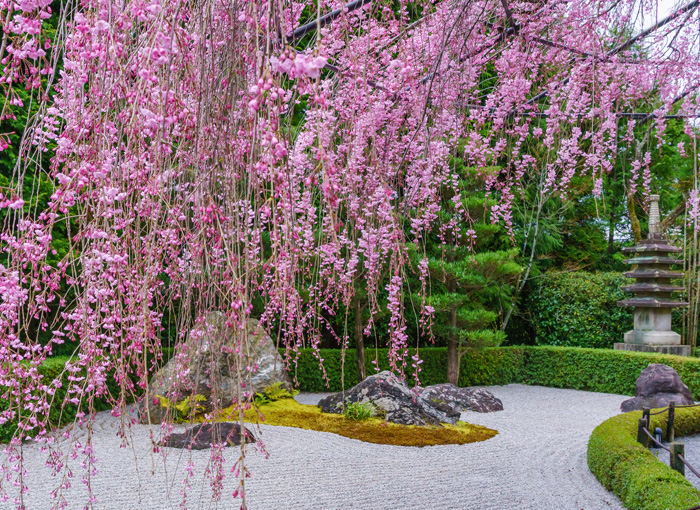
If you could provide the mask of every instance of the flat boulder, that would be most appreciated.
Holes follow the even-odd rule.
[[[497,398],[489,391],[483,388],[477,388],[469,387],[461,388],[449,383],[439,384],[426,387],[421,392],[422,397],[434,403],[447,405],[458,411],[472,411],[485,413],[503,410],[503,405],[501,400]]]
[[[635,383],[635,397],[622,402],[621,407],[622,412],[628,412],[645,408],[659,408],[668,406],[671,401],[678,405],[686,405],[695,404],[691,393],[678,374],[672,367],[661,364],[650,364],[641,373]]]
[[[256,319],[248,318],[245,329],[227,325],[225,316],[219,312],[212,312],[207,315],[205,320],[195,326],[184,342],[176,347],[175,354],[164,366],[154,373],[149,382],[149,397],[140,403],[140,419],[142,423],[159,424],[165,418],[166,408],[162,405],[164,397],[171,405],[196,395],[204,397],[198,404],[207,412],[215,408],[224,408],[232,405],[238,386],[242,385],[244,393],[251,397],[257,392],[261,392],[268,386],[280,383],[283,388],[292,390],[291,382],[274,343]]]
[[[447,405],[431,402],[409,388],[405,381],[388,370],[368,377],[362,382],[350,389],[329,396],[321,400],[318,405],[323,412],[342,414],[347,404],[356,403],[371,403],[387,421],[407,425],[437,425],[441,423],[455,424],[460,417],[460,413]]]
[[[186,449],[200,450],[210,448],[212,444],[223,444],[227,447],[240,445],[242,440],[240,423],[221,422],[212,424],[211,423],[199,424],[187,430],[183,433],[178,433],[172,434],[164,440],[159,443],[159,446]],[[256,442],[253,435],[247,428],[243,427],[246,444]]]

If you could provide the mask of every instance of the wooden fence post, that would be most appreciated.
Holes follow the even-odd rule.
[[[649,448],[649,437],[644,430],[646,427],[648,430],[648,423],[646,418],[640,418],[638,421],[638,431],[637,438],[638,442],[642,444],[645,448]]]
[[[673,443],[675,440],[675,428],[674,424],[675,420],[675,402],[671,401],[669,404],[666,439],[668,443]]]
[[[685,466],[678,456],[684,454],[684,445],[685,444],[681,443],[674,442],[670,444],[670,467],[685,476]]]

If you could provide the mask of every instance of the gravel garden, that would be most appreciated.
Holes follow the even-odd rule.
[[[245,488],[250,508],[277,510],[368,508],[381,509],[493,509],[516,508],[538,510],[546,508],[598,510],[624,508],[620,501],[597,481],[588,468],[585,449],[591,432],[602,421],[619,413],[619,405],[627,396],[512,384],[487,388],[503,402],[504,410],[491,413],[463,412],[460,419],[499,432],[490,439],[469,444],[428,446],[420,448],[373,444],[330,433],[280,426],[261,425],[264,453],[253,444],[246,464],[252,473]],[[115,433],[118,419],[107,412],[99,413],[93,430],[98,472],[91,481],[96,499],[94,509],[180,508],[184,480],[192,480],[187,499],[189,508],[230,508],[230,502],[212,503],[210,483],[193,483],[203,479],[211,458],[209,452],[165,448],[167,455],[152,453],[149,426],[133,425],[125,447]],[[23,448],[31,489],[26,498],[27,508],[47,508],[47,494],[56,487],[56,479],[50,475],[38,445],[28,444]],[[70,509],[80,509],[88,502],[84,486],[77,480],[65,493]],[[301,393],[295,397],[299,403],[314,404],[328,394]],[[227,494],[235,489],[235,480],[229,476],[222,491]],[[0,503],[0,508],[10,510],[14,505]],[[71,466],[79,473],[79,460]]]

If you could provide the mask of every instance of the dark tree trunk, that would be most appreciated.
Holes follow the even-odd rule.
[[[364,350],[363,325],[361,299],[357,295],[353,298],[354,320],[354,330],[357,361],[358,382],[363,381],[366,377],[365,359]]]
[[[450,313],[450,326],[453,328],[448,337],[447,356],[447,381],[452,384],[457,385],[459,376],[459,364],[458,347],[456,335],[457,317],[457,306],[452,306]]]
[[[614,252],[614,244],[615,220],[615,216],[614,209],[615,205],[613,200],[611,207],[609,226],[608,245],[607,251],[611,256]]]
[[[642,239],[640,222],[637,216],[636,211],[636,206],[634,201],[634,197],[632,193],[627,193],[627,207],[632,229],[635,244],[639,244]]]

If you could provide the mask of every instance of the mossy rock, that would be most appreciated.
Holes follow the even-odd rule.
[[[494,430],[460,421],[455,425],[444,424],[440,426],[423,426],[403,425],[387,422],[377,417],[359,421],[351,420],[343,415],[324,413],[316,406],[300,404],[293,399],[284,399],[260,405],[258,410],[248,410],[245,421],[270,425],[292,427],[323,432],[328,432],[371,443],[392,445],[421,447],[425,446],[455,444],[465,444],[487,440],[499,433]],[[238,411],[231,407],[222,411],[225,418],[237,419]]]

